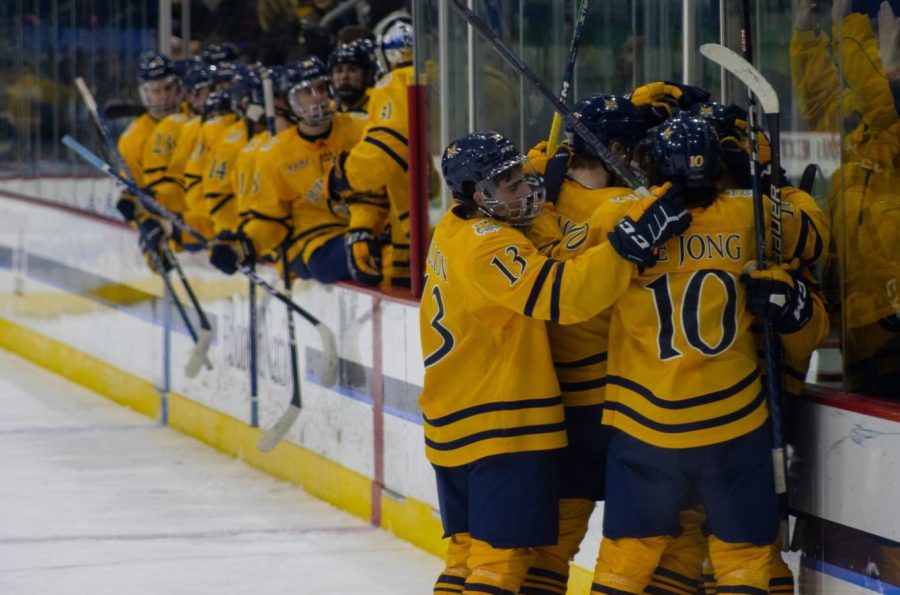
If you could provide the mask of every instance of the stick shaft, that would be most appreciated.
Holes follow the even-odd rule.
[[[564,119],[567,124],[594,150],[608,168],[612,170],[640,195],[649,195],[649,191],[644,186],[641,181],[630,169],[611,153],[607,147],[599,140],[547,86],[493,31],[490,26],[463,4],[461,0],[448,0],[454,9],[480,34],[484,37],[503,58],[538,90]]]
[[[563,81],[559,96],[561,102],[568,105],[568,95],[574,79],[574,73],[576,61],[590,0],[581,0],[578,16],[574,27],[572,39],[563,78]],[[558,112],[554,112],[552,126],[548,137],[547,154],[552,155],[555,151],[563,122],[562,116]]]

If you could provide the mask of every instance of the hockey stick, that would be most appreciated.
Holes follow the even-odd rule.
[[[291,400],[287,409],[271,428],[262,435],[258,442],[258,449],[263,452],[271,451],[284,437],[296,421],[302,408],[301,389],[297,359],[296,332],[293,317],[293,311],[289,308],[287,312],[288,330],[291,362],[292,386]],[[320,380],[325,387],[332,387],[337,380],[338,361],[334,334],[316,319],[313,324],[319,331],[323,347]],[[264,102],[267,126],[271,137],[276,136],[273,84],[271,79],[266,76],[263,80]],[[281,252],[284,286],[290,296],[291,290],[291,282],[288,261],[287,249],[282,247]]]
[[[744,58],[732,50],[718,44],[706,44],[700,47],[701,54],[737,77],[747,87],[751,100],[748,110],[751,148],[751,179],[753,194],[758,267],[765,268],[767,260],[763,198],[757,173],[759,153],[755,123],[755,96],[767,118],[770,134],[772,153],[770,164],[772,193],[769,200],[773,235],[773,255],[777,264],[781,259],[781,242],[780,165],[777,144],[779,140],[779,103],[777,94],[769,82]],[[766,375],[766,388],[773,431],[773,459],[775,490],[780,499],[781,517],[780,535],[783,549],[790,546],[787,512],[787,475],[782,404],[784,392],[780,338],[769,320],[763,320]],[[742,43],[747,46],[749,55],[749,33],[742,30]]]
[[[814,163],[810,163],[805,168],[801,176],[798,188],[808,194],[812,194],[817,176],[818,168]]]
[[[211,370],[212,366],[207,357],[213,336],[212,328],[206,315],[189,282],[176,258],[163,239],[160,244],[163,248],[163,258],[173,266],[197,314],[200,324],[200,330],[196,333],[191,333],[194,340],[195,346],[185,366],[185,375],[189,378],[196,377],[205,362]],[[136,187],[136,179],[118,149],[109,132],[108,124],[100,113],[93,95],[82,78],[77,76],[75,84],[103,139],[129,181]],[[154,250],[150,246],[149,251]],[[184,311],[179,309],[180,314]]]
[[[147,205],[167,219],[184,233],[193,236],[202,247],[206,248],[208,243],[204,236],[183,221],[176,215],[157,202],[153,196],[148,194],[131,182],[83,145],[67,134],[62,138],[62,143],[95,168],[121,183],[131,192],[145,200]],[[323,350],[323,361],[320,373],[324,385],[331,386],[336,382],[337,362],[335,337],[331,329],[253,271],[246,267],[240,267],[241,272],[254,280],[255,283],[273,297],[289,307],[315,327],[322,338]]]
[[[337,382],[339,363],[335,337],[330,328],[301,310],[297,310],[299,314],[305,318],[318,330],[323,348],[322,357],[319,373],[319,378],[321,385],[327,388],[334,386]],[[263,80],[264,100],[267,125],[271,137],[274,138],[276,134],[274,97],[272,80],[267,75]]]
[[[609,169],[617,174],[640,196],[649,196],[649,192],[637,175],[609,151],[607,147],[586,127],[567,105],[561,101],[533,71],[508,47],[490,27],[460,0],[448,0],[454,9],[480,34],[484,37],[501,56],[521,75],[525,77],[547,100],[562,117],[567,124],[591,147]]]
[[[263,452],[269,452],[282,440],[298,418],[302,408],[301,383],[298,366],[298,353],[294,320],[292,311],[288,308],[287,315],[288,334],[290,353],[290,367],[292,379],[292,390],[289,406],[272,427],[261,436],[257,445],[259,450]],[[283,245],[280,250],[285,290],[290,294],[292,285],[287,256],[287,248]]]
[[[573,34],[559,98],[562,103],[568,105],[568,93],[574,78],[574,70],[582,34],[590,0],[581,0],[578,17],[575,23]],[[558,112],[554,112],[553,120],[550,132],[548,137],[547,152],[547,156],[552,156],[555,152],[563,121],[562,117]]]

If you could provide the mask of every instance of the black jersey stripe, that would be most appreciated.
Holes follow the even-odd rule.
[[[224,197],[217,205],[210,210],[210,215],[214,215],[234,198],[234,194],[229,194]]]
[[[454,450],[481,441],[496,438],[506,438],[545,434],[566,431],[566,426],[564,422],[558,422],[558,423],[495,429],[479,432],[448,442],[437,442],[426,437],[425,442],[427,446],[435,450],[446,451]]]
[[[408,142],[407,138],[395,130],[387,127],[380,127],[373,127],[368,130],[366,134],[370,134],[374,132],[383,132],[393,137],[402,143],[408,146]]]
[[[554,366],[558,368],[576,368],[604,362],[607,360],[608,354],[605,350],[604,352],[599,352],[590,356],[581,359],[568,362],[554,362]]]
[[[403,158],[387,145],[380,141],[368,136],[362,140],[379,148],[395,161],[403,170],[405,172],[409,171],[407,163]]]
[[[556,267],[555,274],[551,290],[550,316],[551,322],[559,322],[560,310],[559,304],[560,300],[560,292],[564,270],[565,262],[560,262]]]
[[[548,259],[543,265],[536,278],[533,286],[525,305],[524,315],[531,317],[551,268],[552,268],[556,261]]]
[[[530,399],[511,401],[504,401],[484,403],[463,409],[439,418],[429,419],[423,414],[424,421],[429,425],[435,427],[442,427],[461,420],[478,414],[497,411],[507,411],[556,406],[561,404],[562,400],[560,396],[546,398]]]
[[[737,411],[721,416],[699,421],[674,424],[664,423],[652,420],[644,416],[619,402],[605,402],[604,407],[608,410],[617,412],[652,430],[671,434],[690,432],[721,426],[742,419],[755,411],[766,402],[764,393],[760,392],[754,400]]]
[[[705,405],[726,399],[738,393],[756,381],[760,374],[759,368],[755,368],[751,373],[730,387],[709,393],[675,401],[662,399],[657,396],[648,388],[632,380],[615,375],[608,375],[608,383],[627,389],[643,397],[657,407],[672,410],[680,410]]]

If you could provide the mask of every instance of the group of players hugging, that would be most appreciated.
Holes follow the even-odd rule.
[[[618,160],[645,174],[651,195],[638,194],[616,174],[594,145],[569,129],[568,140],[550,154],[544,141],[524,155],[502,134],[483,130],[457,139],[444,150],[440,169],[456,203],[435,227],[427,259],[420,321],[426,380],[421,398],[427,458],[434,467],[445,536],[451,539],[445,567],[434,587],[434,593],[565,594],[570,568],[597,502],[603,501],[603,534],[591,594],[793,593],[793,578],[782,558],[771,443],[772,426],[764,388],[765,354],[760,327],[767,322],[781,335],[787,394],[799,394],[811,354],[829,330],[824,298],[811,268],[824,258],[829,239],[827,219],[812,197],[785,180],[780,188],[783,265],[758,266],[747,112],[713,102],[702,88],[655,81],[626,96],[594,94],[574,105],[574,115]],[[758,132],[760,160],[766,166],[771,154],[766,136]],[[772,230],[771,199],[763,195],[766,230]],[[769,170],[761,170],[760,188],[769,189]]]

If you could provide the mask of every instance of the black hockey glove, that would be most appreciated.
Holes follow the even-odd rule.
[[[795,259],[792,263],[761,269],[755,269],[755,261],[750,263],[740,278],[746,289],[746,306],[748,311],[758,318],[767,319],[772,322],[779,333],[789,334],[802,329],[810,320],[812,313],[812,301],[807,287],[803,281],[798,278],[799,259]]]
[[[890,315],[883,318],[878,321],[880,326],[885,330],[892,333],[900,333],[900,313],[896,313],[891,315]]]
[[[251,266],[255,261],[255,250],[252,242],[246,235],[240,234],[220,234],[219,239],[212,247],[209,258],[211,264],[227,275],[233,275],[241,266]]]
[[[132,222],[136,220],[138,211],[138,200],[136,196],[126,193],[122,193],[116,204],[116,208],[127,222]]]
[[[624,258],[646,268],[655,266],[659,247],[670,239],[685,232],[689,227],[692,217],[686,206],[681,190],[667,184],[654,190],[655,196],[644,198],[622,219],[608,235],[609,240],[615,250]]]

